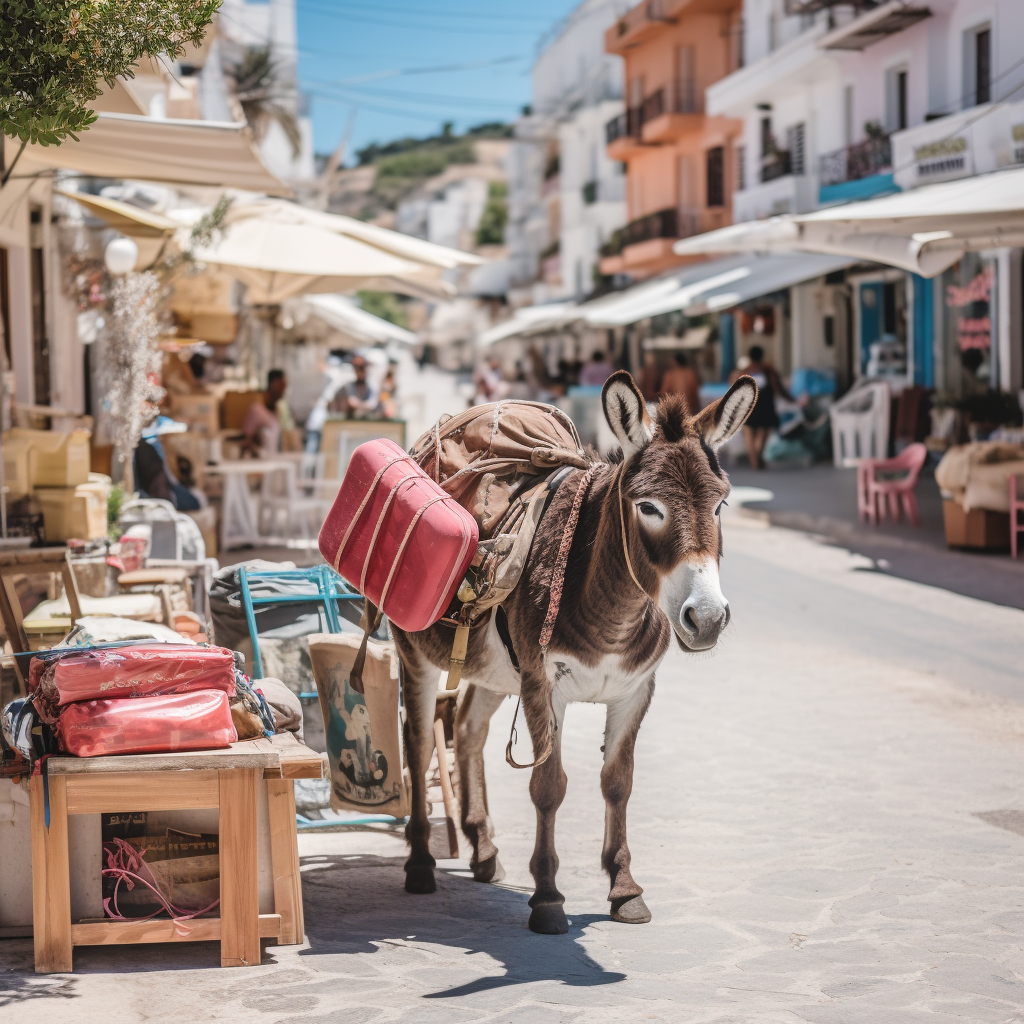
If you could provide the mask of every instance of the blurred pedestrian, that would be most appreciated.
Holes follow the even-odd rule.
[[[662,373],[658,366],[655,352],[649,350],[644,352],[642,365],[637,382],[645,399],[649,402],[656,401],[658,395],[662,393],[661,382]]]
[[[495,355],[491,355],[476,373],[474,379],[476,390],[473,403],[480,404],[496,401],[506,396],[509,388],[504,380],[500,358]]]
[[[242,451],[258,456],[264,451],[275,452],[279,450],[282,430],[289,426],[290,414],[284,399],[287,388],[287,377],[282,369],[273,369],[268,372],[266,389],[261,397],[250,405],[242,425]]]
[[[614,371],[614,367],[603,351],[598,350],[593,353],[591,361],[582,368],[579,377],[580,386],[602,386],[608,378]]]
[[[665,394],[679,394],[683,396],[690,415],[695,415],[702,408],[699,395],[701,381],[696,369],[691,365],[688,355],[683,351],[676,351],[673,364],[664,374],[661,383],[661,391]]]
[[[333,409],[346,418],[356,420],[379,419],[382,414],[379,394],[374,390],[367,378],[368,363],[364,356],[357,354],[352,357],[351,364],[356,378],[341,386],[334,397]]]
[[[775,404],[776,393],[789,401],[795,400],[785,387],[775,367],[765,359],[764,349],[757,344],[749,349],[749,362],[743,372],[754,379],[759,389],[758,399],[743,428],[744,438],[751,467],[757,470],[764,470],[763,454],[770,432],[778,426],[779,420]],[[731,376],[735,378],[741,375],[738,371]]]

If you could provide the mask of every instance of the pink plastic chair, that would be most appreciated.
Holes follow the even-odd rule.
[[[1024,509],[1024,495],[1022,491],[1024,487],[1024,475],[1012,475],[1008,477],[1011,542],[1011,557],[1016,558],[1018,553],[1018,535],[1024,532],[1024,523],[1020,516]]]
[[[887,512],[894,522],[899,522],[901,509],[913,526],[921,526],[921,521],[915,491],[918,478],[927,456],[927,450],[923,443],[915,443],[910,445],[894,458],[883,460],[863,460],[858,467],[858,510],[860,521],[868,521],[875,525],[886,518]],[[901,474],[894,477],[888,474]]]

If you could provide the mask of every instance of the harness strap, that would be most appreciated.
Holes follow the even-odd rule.
[[[638,579],[632,565],[629,550],[622,493],[622,481],[625,474],[625,462],[620,470],[617,485],[621,532],[623,551],[627,568],[633,581],[645,596],[650,600],[650,596]]]
[[[466,660],[470,630],[469,622],[461,622],[456,626],[454,641],[449,663],[448,673],[445,685],[445,690],[453,690],[458,688]]]

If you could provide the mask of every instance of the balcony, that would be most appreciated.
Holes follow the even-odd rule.
[[[895,190],[892,174],[892,149],[889,135],[876,135],[856,144],[822,155],[819,162],[820,202],[826,203],[861,199]]]
[[[672,245],[679,237],[687,237],[700,231],[700,212],[695,210],[680,211],[676,208],[667,208],[634,220],[615,232],[601,248],[601,273],[606,274],[629,272],[652,272],[680,262],[672,251]]]
[[[605,124],[605,129],[608,155],[612,160],[625,161],[643,148],[641,137],[643,122],[643,107],[631,107]]]
[[[644,142],[654,144],[673,140],[698,126],[704,110],[703,90],[695,79],[672,80],[646,98],[641,107],[641,137]]]
[[[760,180],[762,184],[774,181],[780,178],[790,175],[792,171],[790,152],[783,150],[777,150],[762,158],[760,172]]]
[[[645,0],[629,10],[613,25],[605,33],[605,51],[609,53],[623,55],[626,50],[631,49],[669,24],[674,23],[677,11],[686,6],[687,0]]]

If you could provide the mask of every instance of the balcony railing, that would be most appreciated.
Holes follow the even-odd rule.
[[[610,145],[622,138],[639,138],[643,122],[643,111],[641,106],[628,109],[607,123],[605,127],[607,144]]]
[[[656,239],[675,239],[679,237],[680,220],[687,220],[685,214],[681,219],[679,211],[675,208],[667,208],[634,220],[615,232],[601,248],[601,256],[618,255],[625,247]]]
[[[642,122],[646,123],[665,114],[694,114],[703,112],[703,91],[694,79],[673,80],[646,98],[641,106]]]
[[[863,141],[823,155],[820,159],[820,185],[827,186],[863,179],[888,170],[892,167],[891,143],[889,136],[873,136]]]
[[[779,150],[763,158],[761,164],[760,177],[761,183],[766,183],[786,176],[792,173],[790,153],[784,150]]]

